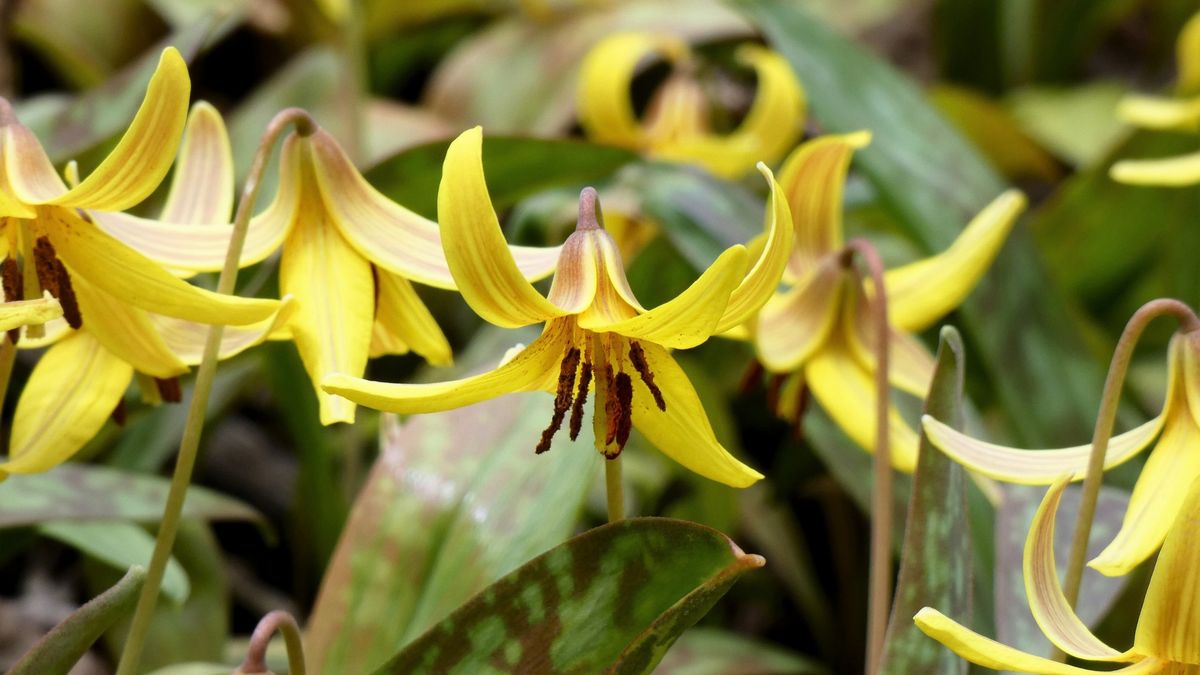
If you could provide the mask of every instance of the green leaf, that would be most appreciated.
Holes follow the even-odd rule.
[[[313,671],[325,673],[362,673],[374,668],[486,586],[530,558],[563,541],[574,530],[581,507],[601,461],[594,448],[588,423],[575,443],[560,431],[550,452],[536,457],[532,451],[551,414],[549,396],[538,393],[510,395],[460,410],[415,417],[401,427],[391,416],[384,418],[380,456],[355,505],[326,575],[308,627],[306,646]]]
[[[496,209],[503,210],[525,197],[542,190],[565,184],[581,184],[606,178],[617,169],[637,157],[628,150],[576,141],[485,136],[483,147],[483,163],[489,191]],[[377,165],[366,173],[367,180],[387,196],[408,208],[429,218],[436,218],[438,189],[443,161],[449,140],[419,146],[405,151]]]
[[[870,146],[856,154],[856,164],[870,180],[881,199],[928,252],[940,251],[952,242],[970,218],[1004,190],[1007,186],[961,135],[931,107],[915,84],[883,61],[812,19],[798,4],[756,0],[728,0],[754,20],[773,47],[787,58],[810,94],[812,112],[824,130],[839,133],[868,128],[874,135]],[[1089,435],[1103,377],[1099,366],[1085,354],[1063,296],[1040,264],[1028,232],[1018,224],[996,262],[961,309],[962,320],[986,365],[1004,374],[993,383],[1011,420],[1021,420],[1013,429],[1023,444],[1066,444]]]
[[[126,520],[146,523],[157,522],[160,518],[169,488],[169,481],[160,477],[131,473],[101,466],[69,463],[44,473],[14,476],[0,484],[0,529],[35,525],[52,521]],[[237,500],[200,487],[189,487],[183,517],[216,520],[243,520],[263,523],[261,515],[251,507]]]
[[[9,675],[66,675],[98,638],[122,616],[132,611],[145,580],[146,573],[143,567],[132,567],[116,584],[81,607],[47,634],[9,671]]]
[[[742,574],[765,564],[760,556],[744,554],[733,542],[715,530],[683,521],[658,518],[640,518],[621,521],[588,531],[534,559],[492,585],[391,659],[375,673],[595,672],[649,673],[680,634],[702,617]]]
[[[949,616],[968,622],[971,610],[971,535],[967,515],[967,486],[963,469],[931,445],[922,433],[902,549],[901,566],[880,671],[884,675],[912,673],[943,674],[966,674],[966,662],[922,633],[912,621],[912,616],[923,607],[931,605]],[[957,428],[962,424],[962,393],[965,365],[961,338],[952,326],[942,328],[934,373],[924,412]]]
[[[721,630],[705,628],[693,628],[682,635],[655,670],[659,675],[767,675],[781,673],[800,675],[816,675],[828,672],[827,668],[809,659],[777,646]]]
[[[38,533],[69,545],[121,571],[142,564],[149,564],[154,549],[154,538],[141,526],[125,522],[90,522],[58,521],[44,524],[38,527]],[[162,592],[176,603],[184,603],[190,591],[190,586],[186,573],[173,556],[168,562],[162,584]]]

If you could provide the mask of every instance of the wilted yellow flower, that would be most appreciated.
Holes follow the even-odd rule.
[[[1169,530],[1143,603],[1132,648],[1120,652],[1093,636],[1068,603],[1059,582],[1053,551],[1056,510],[1068,480],[1064,478],[1052,485],[1037,512],[1025,545],[1024,572],[1026,592],[1034,618],[1047,638],[1064,653],[1087,661],[1130,664],[1117,670],[1100,671],[1077,667],[1025,653],[982,636],[926,606],[913,617],[920,629],[967,660],[990,669],[1050,675],[1088,675],[1099,672],[1147,675],[1155,673],[1186,675],[1200,670],[1200,564],[1196,554],[1200,547],[1200,480],[1193,480],[1185,490],[1180,512],[1166,524]]]
[[[669,349],[694,347],[716,333],[744,322],[766,300],[777,284],[791,244],[787,207],[768,169],[760,167],[772,186],[772,207],[768,210],[767,243],[748,273],[746,249],[739,245],[726,250],[694,284],[671,301],[650,310],[642,307],[629,287],[619,250],[604,228],[594,189],[586,188],[581,195],[578,227],[563,245],[548,298],[527,282],[508,251],[485,184],[481,155],[482,131],[476,128],[463,133],[447,150],[439,193],[439,214],[447,260],[465,300],[484,319],[503,328],[546,323],[541,336],[508,362],[482,375],[436,384],[387,384],[337,374],[324,379],[325,389],[377,409],[403,413],[422,413],[457,408],[511,392],[543,390],[556,393],[552,420],[536,450],[549,450],[551,439],[570,414],[569,428],[572,438],[579,432],[589,391],[594,391],[593,426],[598,450],[611,459],[619,454],[634,425],[665,454],[699,475],[734,486],[747,486],[762,476],[736,459],[719,443],[688,377],[669,354]]]
[[[1158,549],[1182,506],[1188,487],[1200,474],[1200,370],[1200,335],[1194,332],[1175,335],[1169,348],[1167,393],[1161,414],[1129,432],[1113,437],[1108,445],[1104,467],[1110,468],[1125,462],[1158,440],[1141,473],[1131,497],[1122,527],[1114,539],[1089,565],[1104,574],[1113,576],[1125,574],[1152,555]],[[931,442],[954,459],[974,471],[999,480],[1026,485],[1046,485],[1066,473],[1073,481],[1085,478],[1092,445],[1052,450],[1021,450],[978,441],[926,415],[922,424]]]
[[[801,133],[805,107],[804,94],[789,64],[779,54],[757,45],[745,45],[738,50],[738,60],[755,70],[758,81],[756,99],[739,127],[725,135],[711,129],[709,101],[695,75],[688,43],[674,36],[649,33],[619,33],[600,42],[589,52],[582,67],[578,101],[580,121],[588,136],[595,141],[630,148],[655,158],[701,165],[719,176],[736,177],[748,172],[758,161],[773,163],[791,148]],[[675,71],[656,92],[643,119],[638,120],[632,104],[630,86],[640,62],[651,55],[667,58]]]
[[[760,360],[770,372],[788,375],[776,412],[794,420],[799,411],[794,393],[807,386],[830,417],[860,446],[871,451],[875,441],[874,336],[865,307],[869,302],[843,248],[842,199],[845,179],[853,151],[867,144],[870,135],[862,133],[817,138],[798,147],[784,164],[779,179],[790,206],[795,232],[795,245],[783,280],[790,286],[772,297],[752,324],[750,332]],[[962,302],[992,261],[1026,202],[1022,194],[1016,190],[1003,193],[974,218],[954,243],[942,253],[886,272],[885,282],[891,327],[889,377],[893,386],[924,399],[934,371],[932,356],[911,333],[924,329]],[[916,464],[917,435],[893,408],[889,432],[892,462],[896,469],[911,473]]]

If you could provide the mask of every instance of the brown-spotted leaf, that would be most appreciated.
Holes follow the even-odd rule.
[[[745,554],[722,533],[687,521],[659,518],[637,518],[606,525],[586,532],[536,558],[489,586],[374,672],[379,673],[649,673],[683,631],[699,620],[742,574],[765,564],[761,556]]]
[[[823,675],[828,669],[810,659],[796,654],[778,646],[719,629],[697,627],[688,631],[678,640],[655,670],[657,675],[780,675],[784,674],[805,675]]]

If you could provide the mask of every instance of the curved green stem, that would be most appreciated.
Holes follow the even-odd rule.
[[[117,675],[133,675],[137,672],[144,641],[152,620],[165,570],[176,538],[186,492],[194,469],[209,396],[211,391],[223,333],[223,325],[212,325],[209,331],[202,360],[197,372],[193,394],[181,439],[180,448],[152,557],[117,670]],[[239,202],[227,255],[219,278],[217,292],[230,295],[235,288],[241,254],[253,209],[270,154],[280,134],[290,126],[295,126],[297,133],[308,135],[315,131],[316,125],[308,114],[301,109],[289,108],[275,115],[259,145]]]

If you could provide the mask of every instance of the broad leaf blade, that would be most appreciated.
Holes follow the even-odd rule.
[[[81,607],[46,635],[9,671],[9,675],[66,675],[83,655],[102,634],[125,614],[132,611],[145,580],[145,568],[133,567],[116,584]]]
[[[139,565],[148,565],[153,553],[154,539],[143,527],[127,522],[88,522],[56,521],[41,525],[38,529],[39,533],[67,544],[118,570],[123,570]],[[190,584],[182,565],[172,556],[168,561],[161,587],[163,593],[175,603],[185,602],[190,591]]]
[[[927,438],[922,434],[902,550],[902,561],[880,671],[884,675],[915,673],[960,675],[966,672],[966,662],[922,633],[910,618],[924,606],[933,606],[949,616],[965,620],[969,619],[971,592],[971,537],[967,514],[967,487],[963,468],[931,445]],[[962,422],[962,392],[965,366],[962,342],[956,330],[949,326],[942,329],[934,374],[923,412],[959,428]]]
[[[684,521],[639,517],[596,528],[576,537],[529,562],[486,589],[385,664],[377,673],[578,672],[648,673],[683,630],[699,619],[741,574],[764,565],[762,557],[745,554],[720,532]]]

